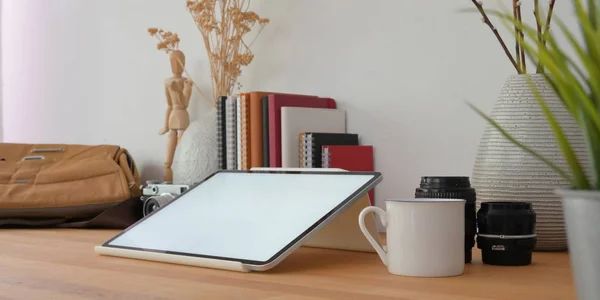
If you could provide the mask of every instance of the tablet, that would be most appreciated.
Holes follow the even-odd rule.
[[[338,215],[373,188],[382,180],[381,174],[376,172],[315,172],[263,170],[259,171],[218,171],[203,181],[195,185],[166,205],[150,214],[95,249],[100,254],[241,271],[265,271],[275,266]]]

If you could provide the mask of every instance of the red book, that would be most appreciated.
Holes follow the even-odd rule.
[[[324,145],[322,148],[322,168],[340,168],[348,171],[365,172],[374,172],[374,155],[372,146],[357,145]],[[374,205],[374,191],[372,188],[369,193],[371,204]]]
[[[276,168],[282,166],[281,147],[281,107],[303,107],[336,109],[336,103],[334,99],[328,98],[320,98],[316,96],[284,94],[270,94],[268,99],[269,113],[269,151],[270,167]]]

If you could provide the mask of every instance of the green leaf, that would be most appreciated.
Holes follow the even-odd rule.
[[[588,156],[590,163],[593,168],[592,172],[595,174],[600,170],[600,132],[596,130],[596,128],[590,124],[589,120],[584,118],[583,136],[585,137],[586,143],[588,146]],[[600,187],[600,176],[597,176],[595,184],[596,187]]]
[[[533,156],[547,164],[548,166],[573,185],[576,183],[573,180],[567,173],[550,161],[527,146],[523,144],[517,140],[513,137],[499,125],[496,121],[489,117],[479,109],[470,103],[466,104],[500,132],[503,136],[509,140],[514,144]]]
[[[600,17],[600,7],[596,5],[596,0],[588,0],[588,9],[590,17],[590,25],[591,23],[593,29],[597,31],[598,23],[597,25],[598,20]]]
[[[572,72],[572,68],[577,69],[576,64],[572,66],[563,59],[566,55],[560,49],[552,37],[548,38],[548,43],[555,47],[551,50],[547,48],[536,39],[537,33],[534,29],[523,24],[518,23],[517,26],[532,40],[536,41],[537,47],[533,47],[527,40],[519,39],[522,47],[525,49],[528,56],[537,58],[552,76],[548,77],[550,82],[554,82],[554,86],[561,99],[578,122],[582,126],[578,119],[578,106],[583,105],[586,113],[593,121],[598,130],[600,130],[600,116],[596,109],[597,105],[586,93],[580,82]],[[598,80],[592,80],[591,85],[592,90],[598,89],[599,76]],[[518,21],[511,16],[497,15],[504,19],[510,19],[517,23]],[[594,63],[590,60],[585,60],[585,54],[580,54],[589,65]],[[598,73],[597,68],[590,67],[592,73]],[[505,22],[505,25],[509,30],[512,26]],[[563,24],[558,19],[559,25]],[[571,40],[576,43],[575,39]],[[572,61],[567,58],[568,61]]]
[[[589,98],[577,77],[573,74],[569,65],[562,59],[564,53],[556,51],[550,51],[538,42],[537,50],[526,41],[522,41],[522,47],[529,53],[537,57],[548,72],[551,77],[547,77],[549,81],[554,83],[554,86],[561,99],[566,106],[582,127],[584,125],[578,120],[579,106],[582,105],[585,113],[593,120],[593,123],[600,132],[600,116],[597,111],[595,103]],[[547,41],[551,45],[556,44],[552,38]],[[529,34],[534,34],[529,30],[523,29]]]
[[[530,86],[536,97],[554,133],[557,143],[560,147],[563,153],[564,158],[569,165],[573,174],[575,181],[575,187],[579,189],[589,189],[590,185],[586,175],[577,158],[573,150],[560,125],[556,120],[553,113],[548,107],[536,87],[530,81]]]
[[[565,61],[570,68],[567,68],[568,71],[574,70],[580,79],[584,80],[590,90],[596,94],[600,94],[600,70],[597,64],[592,61],[568,28],[558,17],[555,21],[563,33],[567,38],[571,46],[577,55],[577,57],[581,62],[588,73],[588,76],[573,59],[565,54],[552,37],[550,37],[548,41],[553,51],[556,51]],[[599,103],[595,103],[596,107]],[[587,76],[593,77],[591,79]]]
[[[576,15],[579,22],[580,28],[583,34],[584,39],[586,43],[588,55],[589,55],[591,59],[597,63],[600,62],[600,50],[598,47],[597,40],[594,38],[597,37],[594,27],[591,22],[595,20],[595,17],[591,17],[595,14],[592,12],[588,17],[581,1],[582,0],[572,0],[575,6]]]

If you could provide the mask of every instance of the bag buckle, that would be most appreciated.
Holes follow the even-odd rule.
[[[43,156],[26,156],[21,159],[22,161],[35,160],[43,160],[46,158]]]
[[[52,152],[64,152],[64,148],[49,148],[45,149],[33,149],[32,148],[31,153],[35,153]]]

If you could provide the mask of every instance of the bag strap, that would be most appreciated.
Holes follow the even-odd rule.
[[[71,220],[64,218],[35,219],[13,218],[0,219],[0,228],[25,228],[29,227],[46,228],[92,228],[115,229],[124,229],[132,225],[143,217],[142,208],[142,201],[137,198],[131,198],[112,207],[92,218],[84,220]]]
[[[140,187],[141,183],[139,172],[135,163],[133,159],[127,150],[121,147],[116,154],[115,159],[123,171],[126,178],[128,187],[133,198],[141,196],[141,191]]]

